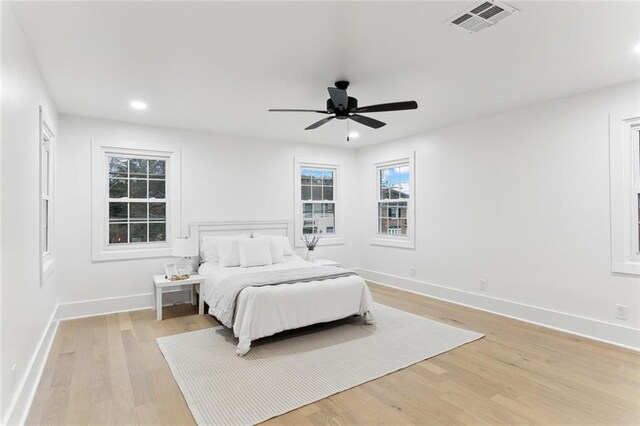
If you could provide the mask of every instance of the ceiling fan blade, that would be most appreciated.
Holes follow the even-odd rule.
[[[386,123],[379,121],[369,117],[364,116],[357,114],[353,114],[349,116],[349,118],[359,123],[372,128],[377,129],[386,125]]]
[[[272,112],[312,112],[316,113],[329,114],[329,112],[320,110],[316,110],[298,109],[270,109],[267,111]]]
[[[418,109],[418,104],[414,101],[407,101],[403,102],[398,102],[374,105],[361,107],[357,108],[356,112],[361,113],[384,112],[405,110]]]
[[[335,118],[335,116],[332,116],[325,118],[312,124],[306,128],[305,129],[305,130],[309,130],[317,128],[325,124],[331,120]]]
[[[328,91],[331,99],[336,109],[345,110],[348,106],[348,98],[346,90],[336,88],[332,87],[328,87]]]

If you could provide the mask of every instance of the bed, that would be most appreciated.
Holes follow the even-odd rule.
[[[374,324],[373,300],[365,281],[353,272],[331,266],[320,266],[306,261],[290,251],[279,263],[251,267],[231,266],[222,266],[222,261],[203,261],[197,271],[205,280],[199,295],[209,307],[207,312],[214,316],[224,325],[231,329],[238,340],[236,353],[242,357],[250,350],[252,341],[284,331],[358,315],[363,318],[363,324]],[[190,234],[192,238],[197,238],[201,246],[207,236],[217,236],[272,237],[280,236],[289,238],[289,223],[285,221],[258,222],[199,223],[191,225]]]

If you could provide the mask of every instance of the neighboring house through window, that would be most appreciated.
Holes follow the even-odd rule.
[[[374,164],[375,176],[375,235],[371,243],[376,244],[410,248],[414,248],[414,223],[413,206],[414,190],[413,167],[414,161],[412,155],[405,158],[389,161]]]

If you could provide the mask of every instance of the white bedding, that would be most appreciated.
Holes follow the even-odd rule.
[[[340,278],[292,284],[245,288],[238,297],[233,332],[239,340],[237,352],[241,356],[249,351],[252,340],[272,335],[281,331],[298,328],[317,323],[332,321],[356,314],[365,316],[365,320],[369,323],[373,322],[373,301],[365,282],[361,277],[354,275]],[[304,260],[298,256],[285,256],[285,262],[271,265],[250,268],[232,267],[222,268],[216,263],[203,263],[197,272],[205,278],[203,294],[204,301],[211,305],[211,288],[219,283],[221,279],[232,275],[317,266]]]

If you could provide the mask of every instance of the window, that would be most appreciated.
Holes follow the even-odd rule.
[[[296,162],[295,172],[296,204],[296,218],[295,222],[296,246],[303,246],[300,237],[304,234],[313,234],[322,235],[319,245],[334,244],[342,244],[343,240],[339,234],[341,231],[339,221],[339,166],[335,165],[301,162]]]
[[[414,237],[413,200],[413,155],[406,158],[374,164],[375,176],[375,234],[372,244],[376,244],[410,248],[414,248],[413,235]]]
[[[378,234],[407,235],[407,213],[408,201],[398,201],[410,199],[409,172],[409,162],[405,163],[386,167],[380,167],[378,170],[379,186],[378,197]]]
[[[109,165],[108,182],[109,216],[108,214],[109,244],[117,244],[166,242],[166,159],[158,158],[134,158],[109,155],[108,160]]]
[[[93,166],[92,179],[92,214],[94,226],[92,226],[92,257],[94,261],[135,258],[171,256],[170,246],[180,227],[179,207],[180,203],[180,170],[179,149],[171,147],[166,150],[134,149],[118,146],[102,146],[94,141],[92,157]]]
[[[45,115],[42,107],[40,107],[40,219],[40,253],[41,277],[40,284],[42,285],[51,273],[53,269],[53,249],[54,243],[53,239],[54,229],[53,221],[54,213],[54,178],[53,155],[54,135],[51,124]]]
[[[610,116],[610,168],[612,267],[612,272],[640,275],[640,115],[630,115],[625,116]]]

